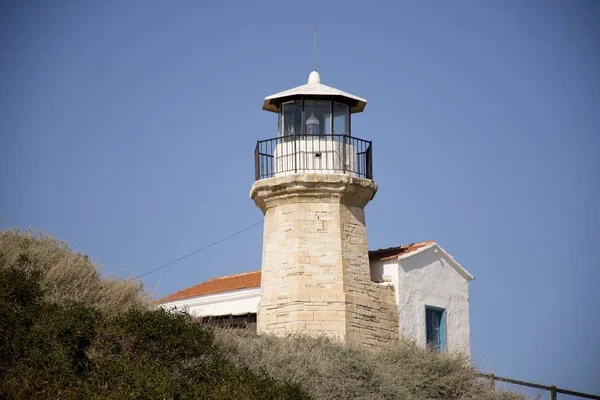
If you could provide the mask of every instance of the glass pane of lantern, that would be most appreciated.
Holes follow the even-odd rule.
[[[302,101],[296,101],[283,104],[283,116],[282,127],[283,131],[282,136],[299,135],[301,134],[302,124]]]
[[[304,115],[306,119],[305,123],[306,129],[306,134],[311,135],[325,135],[331,133],[331,101],[319,101],[305,100]]]
[[[334,117],[333,124],[334,134],[350,134],[349,129],[349,108],[347,105],[335,102],[334,101],[333,112]]]

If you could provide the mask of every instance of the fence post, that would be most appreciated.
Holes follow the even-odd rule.
[[[296,147],[296,143],[299,137],[294,135],[293,139],[294,143],[293,155],[294,169],[294,173],[297,173],[297,163],[296,159],[298,156]]]
[[[495,376],[494,374],[490,374],[489,377],[490,386],[492,390],[495,390]]]
[[[372,141],[368,141],[368,147],[365,153],[366,169],[366,178],[372,180],[373,178],[372,156]]]
[[[260,179],[259,162],[259,142],[257,139],[257,144],[255,150],[254,159],[255,157],[255,180],[259,180]]]
[[[550,388],[551,394],[551,400],[556,400],[557,398],[557,390],[556,386],[552,385]]]
[[[343,173],[347,172],[346,171],[346,152],[348,147],[346,144],[346,137],[345,133],[342,137],[342,163]]]

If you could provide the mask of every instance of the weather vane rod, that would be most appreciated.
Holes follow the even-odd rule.
[[[317,43],[317,35],[318,29],[315,25],[315,27],[313,27],[314,35],[314,41],[313,60],[313,70],[316,71],[316,61]]]

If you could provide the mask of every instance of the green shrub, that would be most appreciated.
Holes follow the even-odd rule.
[[[24,256],[17,261],[20,268],[10,268],[0,271],[0,339],[0,373],[5,372],[27,349],[27,334],[40,316],[42,301],[43,291],[38,283],[41,275],[38,271],[27,274],[20,269],[28,262]],[[0,266],[4,261],[0,259]]]
[[[30,261],[22,256],[15,265],[6,265],[6,259],[0,259],[0,334],[3,339],[0,343],[0,398],[19,399],[44,398],[79,399],[83,398],[112,399],[302,399],[309,398],[298,386],[287,381],[277,381],[260,371],[254,372],[244,366],[237,366],[226,359],[214,342],[214,335],[210,327],[193,322],[188,314],[174,314],[161,310],[148,311],[135,309],[116,315],[108,315],[97,309],[75,302],[52,303],[44,301],[45,295],[42,285],[42,274],[36,268],[26,268]]]

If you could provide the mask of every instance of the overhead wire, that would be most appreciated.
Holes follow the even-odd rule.
[[[214,246],[238,235],[264,222],[261,220],[251,225],[228,236],[223,238],[203,247],[169,262],[149,271],[142,274],[136,277],[135,279],[139,279],[176,263],[182,260],[200,252],[210,248]]]

